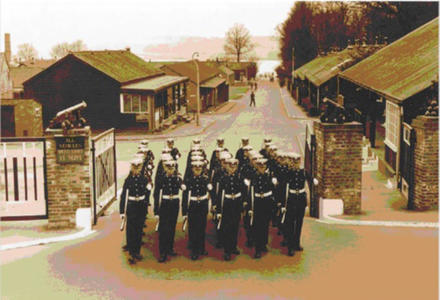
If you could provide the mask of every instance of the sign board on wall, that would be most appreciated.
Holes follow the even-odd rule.
[[[76,136],[72,137],[56,137],[56,157],[58,163],[82,163],[84,160],[84,154],[85,136]]]

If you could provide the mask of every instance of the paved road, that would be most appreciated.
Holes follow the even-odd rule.
[[[1,292],[4,299],[207,299],[255,298],[261,299],[438,299],[438,229],[385,228],[330,225],[318,223],[309,218],[305,219],[303,244],[305,251],[292,257],[286,256],[286,250],[279,247],[280,238],[271,229],[270,251],[259,260],[252,259],[253,252],[244,247],[244,231],[240,235],[239,246],[243,253],[227,263],[221,259],[222,253],[214,248],[214,229],[210,221],[207,235],[209,256],[196,262],[190,261],[184,234],[179,230],[176,239],[176,250],[181,254],[165,264],[157,264],[157,235],[153,232],[154,224],[150,219],[142,251],[145,259],[134,267],[128,265],[120,247],[125,240],[119,230],[119,218],[117,213],[100,218],[95,235],[75,241],[1,252],[2,258],[9,258],[1,267]],[[294,136],[303,132],[303,124],[299,121],[288,119],[280,102],[279,88],[274,83],[260,83],[256,99],[257,105],[256,109],[248,107],[248,98],[239,101],[233,110],[219,117],[219,121],[201,137],[209,152],[213,150],[217,135],[225,136],[227,147],[235,153],[242,135],[249,136],[254,147],[259,148],[264,135],[272,136],[282,149],[300,151],[300,147]],[[118,155],[121,160],[128,159],[133,151],[134,144],[126,143],[118,149],[127,151]],[[178,139],[177,145],[186,153],[191,138]],[[164,143],[154,142],[151,147],[158,151]],[[117,170],[124,177],[124,170]],[[184,168],[182,159],[180,170]]]

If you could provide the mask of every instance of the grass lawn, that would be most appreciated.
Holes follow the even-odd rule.
[[[245,85],[247,86],[231,86],[230,89],[230,95],[229,99],[235,100],[241,97],[249,90],[249,86]]]

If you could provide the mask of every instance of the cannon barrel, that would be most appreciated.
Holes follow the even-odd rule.
[[[85,101],[82,101],[82,102],[76,105],[70,107],[58,112],[56,115],[56,117],[59,117],[63,115],[75,112],[75,111],[83,109],[87,107],[87,105]]]

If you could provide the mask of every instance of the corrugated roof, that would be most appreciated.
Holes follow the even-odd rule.
[[[124,85],[120,88],[127,90],[142,90],[151,91],[155,92],[169,87],[176,84],[187,81],[188,79],[187,77],[165,75],[147,79],[135,83],[127,84],[129,85]]]
[[[381,45],[368,45],[364,46],[352,46],[339,52],[330,53],[327,55],[318,57],[295,70],[295,76],[297,76],[303,80],[306,78],[316,86],[319,86],[331,79],[343,70],[355,64],[362,59],[370,55],[381,48]]]
[[[187,76],[193,83],[197,82],[196,67],[194,61],[190,60],[190,61],[174,63],[175,64],[169,64],[162,66],[162,71],[168,69],[182,76]],[[220,74],[220,70],[202,62],[198,64],[200,80],[201,85],[205,81]]]
[[[397,101],[402,101],[429,87],[438,76],[438,17],[389,45],[363,61],[341,73],[341,77],[361,86],[368,88],[378,93]]]
[[[215,88],[226,81],[224,78],[218,77],[214,77],[206,81],[201,84],[201,87],[210,88]]]
[[[121,83],[128,82],[134,80],[163,74],[162,70],[159,70],[152,64],[147,63],[146,61],[127,50],[120,50],[116,51],[105,50],[103,51],[86,51],[74,52],[71,54],[112,78]]]

